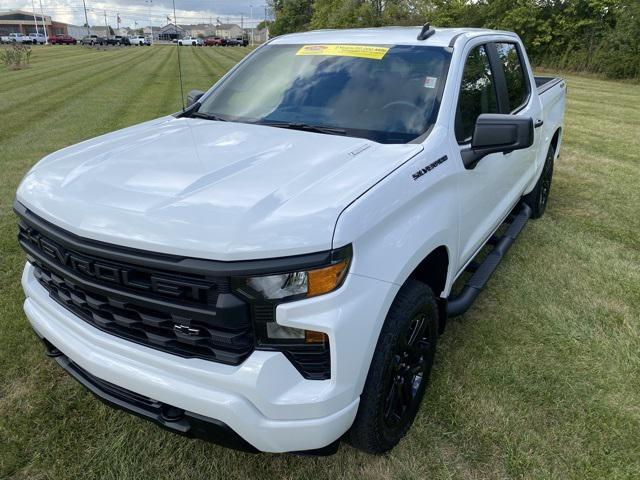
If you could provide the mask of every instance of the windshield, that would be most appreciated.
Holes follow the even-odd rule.
[[[444,48],[421,46],[307,45],[269,45],[262,48],[244,62],[202,102],[197,113],[225,120],[289,127],[299,125],[332,129],[330,133],[366,138],[382,143],[406,143],[425,133],[435,121],[439,105],[439,93],[444,85],[450,55]]]

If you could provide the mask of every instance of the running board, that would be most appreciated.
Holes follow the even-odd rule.
[[[465,269],[473,274],[467,281],[461,292],[448,300],[447,309],[447,316],[452,317],[464,314],[471,306],[494,272],[508,250],[523,229],[530,217],[532,212],[529,206],[522,203],[520,209],[517,213],[511,215],[504,221],[510,225],[501,237],[492,236],[486,243],[494,246],[483,262],[479,264],[473,261]]]

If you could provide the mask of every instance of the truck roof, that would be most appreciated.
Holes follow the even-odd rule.
[[[417,37],[423,26],[402,27],[386,27],[351,29],[333,29],[319,30],[290,34],[275,38],[271,43],[276,44],[335,43],[358,44],[405,45],[448,46],[453,38],[463,34],[469,38],[481,35],[494,34],[499,34],[517,37],[513,32],[474,28],[434,28],[435,33],[426,40],[418,40]]]

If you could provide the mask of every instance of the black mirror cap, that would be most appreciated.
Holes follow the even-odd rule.
[[[187,98],[187,105],[188,107],[196,103],[203,96],[205,92],[200,90],[192,90],[188,93]]]
[[[516,150],[528,148],[534,144],[534,127],[532,118],[505,114],[481,114],[477,119],[471,143],[471,148],[462,152],[465,168],[473,168],[478,161],[488,154],[501,152],[506,153]]]

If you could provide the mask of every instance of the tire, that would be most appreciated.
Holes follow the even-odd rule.
[[[533,190],[523,198],[524,202],[531,208],[532,212],[530,218],[535,219],[542,217],[545,212],[548,201],[551,188],[553,173],[555,151],[553,146],[550,146],[548,150],[542,172]]]
[[[426,389],[433,363],[438,334],[438,313],[434,294],[428,286],[410,278],[400,289],[388,313],[380,334],[369,370],[356,417],[348,435],[349,442],[356,448],[371,454],[381,454],[393,448],[405,435],[413,423]]]

